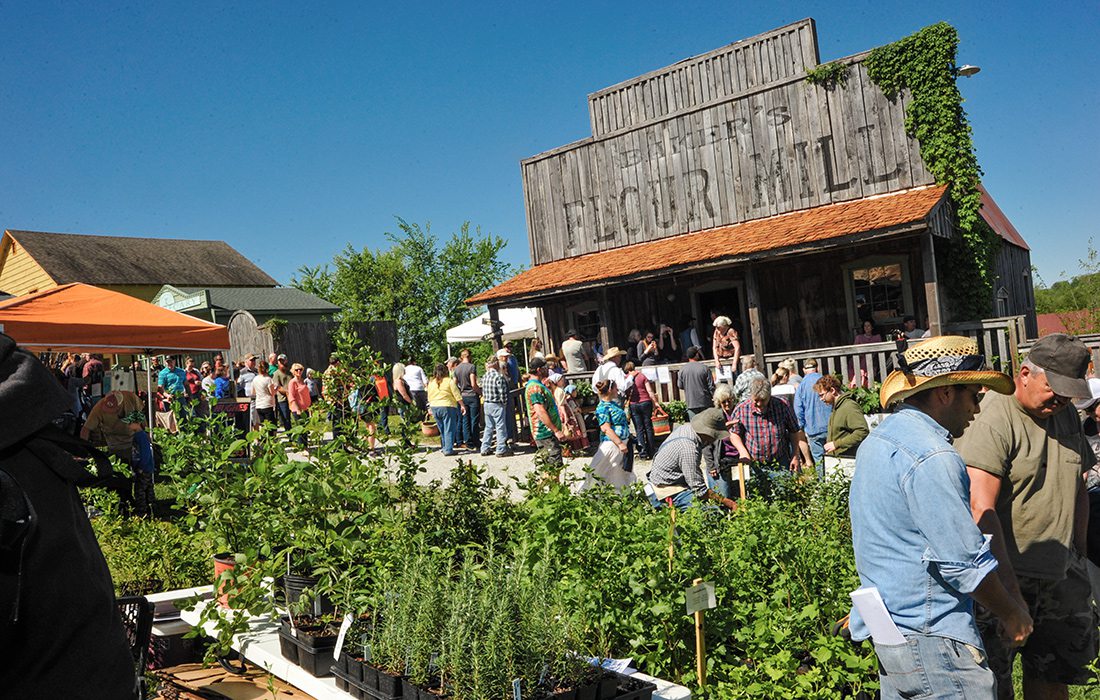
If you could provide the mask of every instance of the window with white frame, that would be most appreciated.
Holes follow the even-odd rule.
[[[848,316],[852,327],[857,328],[865,321],[871,321],[878,326],[899,324],[905,316],[914,313],[907,258],[903,256],[877,256],[854,261],[844,267]]]

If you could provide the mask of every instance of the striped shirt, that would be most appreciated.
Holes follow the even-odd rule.
[[[701,469],[700,464],[703,446],[695,430],[687,423],[673,430],[654,456],[651,470],[648,475],[648,479],[655,487],[681,485],[690,490],[698,497],[703,498],[709,490]]]

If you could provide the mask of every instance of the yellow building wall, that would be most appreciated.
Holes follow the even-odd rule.
[[[17,296],[52,288],[58,286],[55,282],[32,257],[29,253],[18,244],[9,234],[5,233],[0,244],[0,291]]]

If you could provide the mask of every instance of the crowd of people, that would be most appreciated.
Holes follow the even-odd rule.
[[[675,378],[689,418],[658,443],[652,413],[663,405],[649,368],[682,341],[668,326],[640,335],[634,353],[612,346],[593,358],[571,328],[557,358],[534,345],[523,372],[508,343],[479,366],[468,349],[427,371],[409,359],[363,386],[343,380],[336,354],[323,374],[274,353],[264,362],[252,353],[229,367],[220,355],[196,368],[190,357],[179,367],[171,356],[157,372],[155,401],[187,411],[200,397],[248,399],[247,423],[287,428],[306,419],[320,397],[332,413],[334,435],[346,411],[368,423],[372,449],[376,423],[384,430],[390,408],[416,420],[432,415],[445,456],[464,449],[505,456],[513,453],[518,410],[524,410],[543,465],[561,469],[566,452],[577,454],[589,448],[573,367],[580,367],[599,399],[592,411],[599,432],[592,470],[617,486],[631,483],[638,460],[650,461],[646,490],[655,507],[687,508],[697,503],[734,510],[746,492],[748,474],[762,487],[783,471],[822,477],[835,468],[851,473],[850,509],[856,569],[867,596],[856,596],[848,624],[853,640],[871,639],[878,658],[883,697],[1012,698],[1012,664],[1021,657],[1025,698],[1066,698],[1068,685],[1087,682],[1100,645],[1097,612],[1087,562],[1100,560],[1100,378],[1092,377],[1091,352],[1080,340],[1056,333],[1036,341],[1014,377],[988,369],[974,339],[950,336],[921,339],[898,351],[897,368],[883,381],[879,401],[892,412],[872,432],[849,386],[820,372],[815,360],[785,361],[768,377],[740,347],[728,318],[717,315],[709,360],[700,345],[687,346]],[[126,454],[135,468],[135,495],[148,507],[154,458],[139,394],[105,388],[102,358],[65,354],[54,365],[53,398],[84,419],[79,435]]]

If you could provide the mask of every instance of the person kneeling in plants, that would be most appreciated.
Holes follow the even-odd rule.
[[[133,411],[124,418],[131,432],[131,449],[130,464],[133,474],[133,493],[134,511],[139,516],[151,514],[154,497],[154,484],[155,461],[153,447],[148,433],[145,429],[145,416],[139,411]]]
[[[727,508],[733,509],[737,507],[735,502],[722,496],[708,486],[700,467],[703,450],[729,434],[725,416],[719,408],[709,408],[695,415],[690,422],[673,430],[654,456],[648,479],[654,491],[654,505],[659,508],[663,504],[682,510],[691,504],[695,499],[716,501]]]
[[[902,404],[859,446],[849,498],[855,560],[862,588],[877,588],[888,615],[876,633],[891,637],[872,640],[880,664],[881,698],[925,697],[993,700],[996,686],[975,621],[974,600],[995,613],[1003,625],[1005,639],[1016,647],[1025,643],[1034,626],[1028,611],[1008,592],[995,572],[999,564],[986,538],[971,518],[970,485],[966,465],[950,441],[962,434],[979,410],[979,395],[983,386],[1005,395],[1014,391],[1010,377],[987,369],[974,339],[945,335],[919,343],[898,355],[899,369],[889,375],[880,388],[881,405]],[[856,607],[850,612],[850,634],[855,642],[871,638],[871,628]]]

